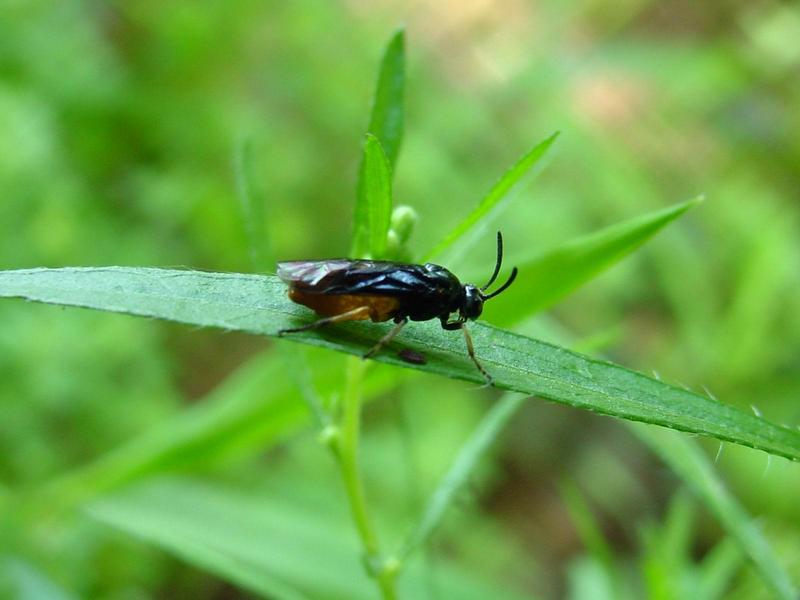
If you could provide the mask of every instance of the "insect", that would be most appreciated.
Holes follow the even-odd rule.
[[[323,318],[304,326],[278,331],[279,335],[310,330],[341,322],[367,319],[377,322],[393,320],[395,324],[362,358],[368,358],[375,355],[399,333],[409,320],[422,321],[438,318],[444,330],[462,330],[468,355],[490,385],[493,379],[476,358],[471,337],[466,327],[466,321],[477,319],[482,311],[484,302],[500,294],[512,284],[518,272],[515,266],[508,279],[496,291],[486,294],[487,289],[495,282],[502,264],[503,250],[502,234],[497,232],[497,257],[494,270],[487,284],[479,288],[471,284],[462,284],[456,276],[444,267],[430,263],[422,265],[397,262],[351,259],[307,260],[279,262],[277,275],[289,285],[288,294],[291,300],[312,309]]]

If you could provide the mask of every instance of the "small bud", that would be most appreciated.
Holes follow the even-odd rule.
[[[340,434],[340,429],[336,426],[331,424],[324,427],[319,434],[318,438],[321,443],[337,451]]]
[[[401,250],[401,244],[400,240],[398,236],[394,230],[390,229],[387,234],[386,251],[386,255],[390,257],[396,257],[400,254]]]
[[[399,241],[400,245],[404,245],[408,240],[418,219],[418,214],[412,207],[405,205],[400,205],[395,208],[392,213],[391,218],[390,230],[395,233]]]
[[[392,578],[398,575],[402,566],[401,562],[398,558],[394,557],[388,557],[383,563],[382,568],[382,572]]]

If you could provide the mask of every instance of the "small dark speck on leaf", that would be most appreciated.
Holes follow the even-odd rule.
[[[407,348],[400,350],[397,354],[400,358],[406,362],[413,364],[423,365],[427,363],[425,356],[411,349]]]

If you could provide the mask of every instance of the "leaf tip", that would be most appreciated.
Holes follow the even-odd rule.
[[[378,155],[381,156],[384,161],[388,161],[386,150],[379,137],[372,133],[367,132],[364,137],[364,149],[366,153],[374,150],[378,150]]]
[[[692,198],[679,204],[675,205],[675,211],[676,215],[682,214],[706,201],[706,194],[700,194]]]
[[[390,45],[396,43],[400,44],[401,46],[404,44],[407,25],[402,21],[395,29],[390,39]]]
[[[548,137],[544,140],[544,145],[549,146],[553,144],[558,138],[561,134],[561,130],[556,130]]]
[[[547,137],[535,147],[532,151],[532,153],[536,152],[539,156],[543,156],[551,147],[556,141],[559,137],[561,133],[559,130],[557,130]]]

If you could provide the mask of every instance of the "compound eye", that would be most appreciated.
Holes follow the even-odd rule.
[[[480,299],[476,298],[473,302],[470,308],[470,314],[467,316],[471,319],[475,319],[479,317],[482,313],[483,303]]]
[[[463,312],[463,317],[470,319],[476,319],[482,313],[483,301],[477,289],[472,286],[468,286],[465,290]]]

